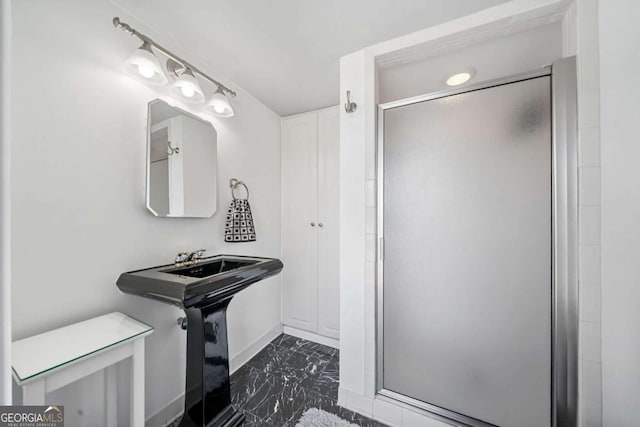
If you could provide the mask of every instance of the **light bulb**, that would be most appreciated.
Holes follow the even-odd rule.
[[[140,74],[141,75],[146,78],[150,78],[153,77],[154,73],[155,73],[153,69],[150,67],[143,65],[138,65],[138,71]]]
[[[181,86],[181,91],[184,96],[190,98],[194,96],[195,92],[194,88],[189,86]]]
[[[229,100],[224,92],[220,86],[216,91],[211,97],[207,105],[207,107],[212,113],[218,117],[233,117],[234,112]]]
[[[183,101],[191,103],[201,103],[205,101],[204,93],[191,69],[185,67],[176,81],[173,86],[172,91],[177,97]]]
[[[157,58],[154,54],[149,43],[144,41],[143,44],[131,54],[125,62],[124,67],[124,71],[136,78],[150,84],[157,85],[162,85],[167,83],[167,79]]]

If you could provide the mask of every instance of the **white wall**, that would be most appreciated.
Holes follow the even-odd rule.
[[[460,49],[440,54],[435,54],[427,58],[405,62],[388,62],[382,65],[378,72],[378,96],[381,103],[444,90],[451,89],[446,84],[446,79],[453,74],[464,71],[472,66],[477,72],[469,84],[500,78],[511,75],[540,69],[562,56],[562,27],[560,21],[529,30],[494,38]]]
[[[146,410],[149,417],[184,392],[184,368],[185,334],[175,324],[182,311],[163,304],[121,293],[114,284],[120,272],[172,262],[177,251],[205,247],[211,254],[224,253],[280,257],[280,117],[237,86],[215,73],[211,66],[133,19],[107,1],[37,0],[14,3],[13,88],[12,100],[13,156],[12,162],[13,340],[118,309],[154,326],[156,331],[148,338],[146,348]],[[237,116],[231,119],[204,118],[212,121],[218,132],[218,213],[211,219],[155,218],[145,207],[145,135],[147,102],[160,97],[173,104],[166,88],[153,89],[128,77],[121,70],[122,63],[140,41],[113,27],[110,20],[117,15],[235,89],[239,95],[234,101]],[[257,284],[236,296],[230,305],[228,317],[231,356],[237,355],[269,331],[280,326],[280,278],[276,277]],[[244,180],[250,188],[258,240],[254,243],[223,244],[224,213],[231,199],[227,182],[231,176]],[[63,400],[70,425],[95,425],[103,408],[99,387],[102,379],[98,376],[92,380],[79,383],[49,397]],[[201,111],[181,104],[182,108],[202,116]],[[120,401],[126,406],[126,391],[120,392]]]
[[[10,85],[11,24],[11,0],[0,0],[0,219],[0,337],[0,405],[9,405],[11,401],[11,370],[10,366],[11,320],[11,300],[10,285],[11,281],[10,248],[10,112]]]
[[[362,177],[366,175],[364,158],[366,142],[364,136],[364,112],[362,102],[365,86],[362,78],[364,59],[364,51],[341,58],[340,65],[341,74],[340,91],[341,95],[348,90],[361,95],[351,99],[362,107],[354,114],[348,114],[340,107],[340,164],[339,168],[340,182],[339,244],[340,256],[340,348],[341,352],[340,363],[340,384],[341,388],[359,392],[364,392],[364,346],[365,342],[364,327],[365,273],[364,265],[365,243],[362,237],[365,232],[365,200],[363,182],[359,179],[349,179],[348,177]],[[362,159],[363,161],[351,162],[344,159]],[[341,99],[340,105],[344,105],[347,99]],[[346,259],[356,262],[345,262]]]
[[[640,120],[640,80],[637,76],[637,71],[640,67],[640,28],[636,22],[640,12],[640,3],[633,0],[607,0],[599,2],[600,90],[602,197],[602,347],[603,425],[613,427],[637,425],[640,399],[640,265],[638,261],[640,252],[640,169],[637,162],[640,157],[640,145],[638,127]]]

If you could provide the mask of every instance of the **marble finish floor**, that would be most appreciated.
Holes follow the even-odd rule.
[[[344,419],[360,426],[371,427],[381,427],[385,425],[338,406],[337,401],[338,392],[339,350],[284,334],[278,337],[231,376],[231,391],[233,403],[243,411],[247,418],[243,426],[286,427],[294,427],[303,412],[310,408],[318,408],[335,414]]]

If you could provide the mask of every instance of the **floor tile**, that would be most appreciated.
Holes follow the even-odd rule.
[[[279,368],[275,370],[274,374],[279,375],[286,381],[297,384],[303,387],[311,388],[316,382],[328,364],[328,360],[311,356],[296,352],[293,352],[291,355]]]
[[[328,363],[326,369],[325,367],[325,371],[330,371],[332,375],[334,375],[337,380],[339,376],[339,356],[335,356],[328,359]]]
[[[267,374],[254,368],[249,365],[245,365],[231,375],[231,395],[232,403],[239,407],[241,407],[250,397],[254,395],[257,391],[266,381]]]
[[[261,387],[256,394],[247,401],[244,408],[257,416],[266,420],[269,424],[278,426],[295,425],[303,410],[308,407],[308,396],[311,392],[305,388],[293,383],[288,382],[280,378],[271,375],[265,386]]]
[[[285,427],[294,427],[306,409],[315,408],[322,409],[335,414],[346,420],[363,427],[379,427],[384,425],[336,405],[339,381],[339,350],[288,335],[283,334],[278,337],[253,358],[231,376],[232,402],[248,416],[244,426]]]
[[[337,401],[338,397],[339,379],[335,376],[325,370],[320,375],[312,385],[311,390],[316,392],[324,396],[332,399]]]
[[[337,354],[338,350],[331,347],[309,341],[305,340],[299,339],[297,344],[294,350],[301,353],[312,356],[321,357],[332,357]]]
[[[275,339],[270,343],[272,344],[286,348],[291,350],[292,349],[297,345],[299,339],[290,335],[284,334],[282,334]]]
[[[293,351],[271,344],[269,344],[255,356],[246,363],[256,369],[268,373],[273,372],[279,368],[291,354]]]
[[[275,426],[271,426],[265,421],[248,412],[249,411],[242,410],[246,418],[242,425],[242,427],[273,427]]]

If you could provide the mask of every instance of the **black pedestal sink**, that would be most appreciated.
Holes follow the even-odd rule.
[[[229,427],[241,425],[245,418],[231,403],[230,392],[226,308],[234,295],[251,284],[279,273],[283,266],[280,259],[219,255],[199,260],[197,264],[184,267],[168,265],[123,273],[116,282],[121,291],[179,306],[185,310],[187,321],[187,352],[185,412],[180,427],[216,427],[220,426]]]

